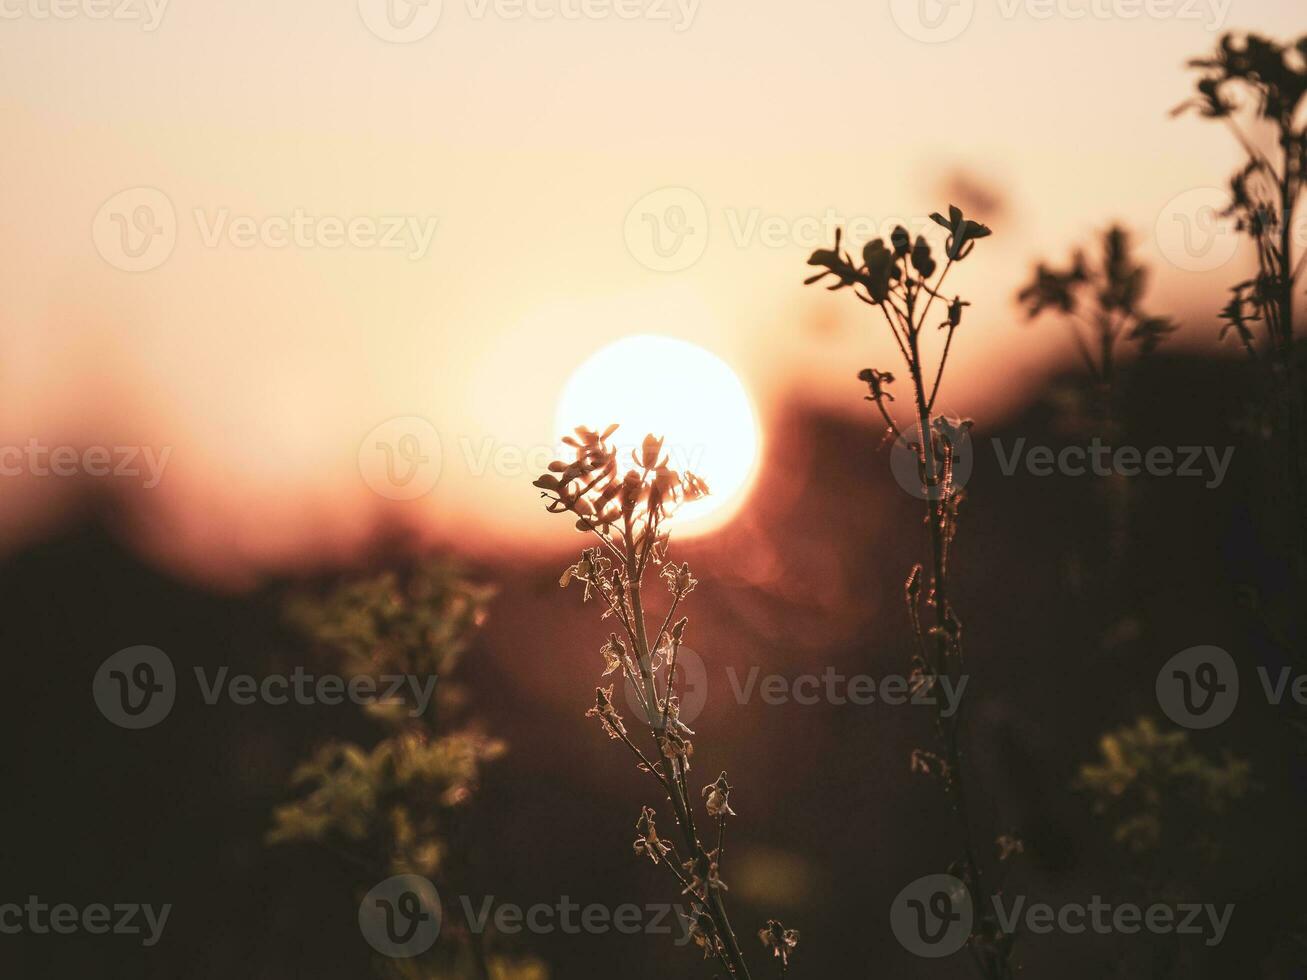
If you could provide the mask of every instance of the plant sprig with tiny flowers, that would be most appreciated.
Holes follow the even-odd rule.
[[[611,442],[616,424],[601,431],[579,428],[563,441],[576,452],[573,460],[551,462],[549,471],[534,481],[551,512],[574,516],[576,529],[595,540],[563,574],[560,585],[582,584],[584,602],[595,598],[603,608],[602,618],[617,621],[601,650],[604,678],[615,674],[630,685],[642,723],[651,737],[651,749],[644,751],[614,703],[615,684],[596,688],[594,705],[585,714],[597,718],[607,735],[630,750],[640,771],[649,775],[666,795],[678,830],[673,839],[660,836],[655,808],[643,805],[636,823],[635,854],[666,870],[691,902],[689,932],[707,959],[715,958],[730,976],[748,980],[750,973],[727,913],[723,878],[727,817],[734,817],[726,771],[694,795],[689,779],[694,733],[681,719],[676,684],[677,661],[688,625],[687,618],[675,619],[681,605],[698,584],[687,564],[668,561],[670,519],[680,504],[706,496],[709,488],[693,473],[672,471],[663,452],[663,441],[649,434],[632,454],[632,468],[620,473],[618,452]],[[758,935],[784,977],[799,933],[771,919]],[[656,566],[671,595],[661,616],[648,616],[643,588],[646,575]],[[696,805],[706,810],[707,824],[696,821]]]
[[[902,225],[893,229],[888,246],[880,237],[865,243],[856,262],[842,245],[842,233],[837,230],[834,248],[814,251],[807,264],[820,268],[804,285],[831,280],[828,290],[848,290],[861,302],[880,311],[911,381],[911,425],[900,424],[892,407],[893,372],[866,367],[858,375],[885,424],[887,438],[894,437],[915,452],[926,506],[929,558],[913,567],[905,583],[905,597],[916,644],[913,666],[914,689],[929,691],[947,677],[957,682],[963,665],[962,626],[951,602],[949,583],[950,557],[963,490],[954,483],[954,454],[971,423],[933,414],[952,344],[968,303],[959,296],[946,296],[943,285],[952,267],[972,254],[977,241],[992,234],[988,226],[966,218],[958,207],[950,205],[947,217],[937,212],[930,217],[947,231],[942,268],[924,236],[914,238]],[[964,880],[976,911],[992,908],[970,821],[963,772],[960,711],[946,715],[941,699],[935,699],[939,751],[915,749],[910,759],[911,768],[940,780],[956,817],[963,854],[953,867]],[[1013,936],[1004,933],[990,914],[981,920],[970,938],[969,949],[980,974],[987,980],[1008,980],[1013,974],[1011,959]],[[928,336],[946,330],[942,343],[927,344]],[[1000,846],[1000,859],[1020,849]],[[937,300],[939,323],[930,319]],[[927,347],[942,348],[933,360]]]

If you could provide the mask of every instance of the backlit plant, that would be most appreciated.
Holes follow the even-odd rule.
[[[814,251],[808,263],[820,269],[805,284],[830,281],[829,290],[847,290],[861,302],[878,311],[899,352],[910,383],[910,423],[901,424],[892,408],[894,372],[868,367],[858,375],[891,436],[915,453],[926,510],[925,521],[928,531],[927,560],[913,567],[906,580],[905,595],[917,650],[912,663],[915,689],[931,691],[944,677],[959,683],[963,666],[963,628],[951,601],[949,572],[962,489],[954,481],[955,455],[972,424],[969,420],[955,421],[933,411],[952,344],[968,302],[943,292],[943,284],[953,266],[969,257],[979,240],[991,235],[989,227],[964,217],[960,209],[950,205],[948,217],[936,212],[930,218],[947,231],[942,265],[923,235],[913,238],[905,227],[895,227],[888,243],[877,237],[864,245],[856,261],[844,247],[838,230],[833,248]],[[993,908],[979,848],[974,844],[963,767],[961,712],[945,713],[942,699],[936,698],[937,749],[915,749],[910,767],[939,781],[947,795],[959,826],[963,854],[953,868],[966,884],[975,910]],[[981,916],[968,945],[980,974],[988,980],[1011,978],[1012,936],[1003,932],[991,916]],[[930,358],[927,339],[942,330],[945,334],[938,357]],[[999,847],[1000,861],[1020,847],[1007,838]]]
[[[680,504],[703,497],[709,490],[697,476],[669,469],[661,440],[649,435],[632,455],[633,466],[623,472],[611,441],[616,425],[599,432],[580,427],[564,441],[576,452],[572,460],[552,462],[548,472],[535,481],[551,512],[571,515],[577,529],[595,541],[562,576],[561,585],[581,584],[584,600],[596,599],[616,627],[601,649],[604,677],[615,675],[614,683],[597,688],[588,716],[597,718],[607,735],[630,750],[638,769],[656,782],[669,803],[677,831],[666,837],[660,835],[657,810],[644,805],[635,824],[634,853],[665,869],[691,901],[689,931],[706,958],[715,958],[731,977],[747,978],[751,975],[727,913],[723,874],[727,817],[734,817],[726,772],[695,792],[690,779],[694,732],[681,720],[675,668],[689,622],[675,614],[697,584],[687,564],[668,561],[669,520]],[[757,935],[784,976],[799,934],[771,919]],[[670,596],[660,617],[647,607],[643,585],[656,568]],[[616,709],[614,689],[619,679],[627,684],[639,720],[627,721]],[[647,729],[648,751],[637,745],[635,729]],[[697,807],[703,807],[705,821],[696,818]]]

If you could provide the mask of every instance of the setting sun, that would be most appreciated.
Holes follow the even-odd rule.
[[[692,343],[667,337],[642,335],[621,339],[595,352],[574,371],[563,389],[556,416],[556,430],[561,436],[579,425],[601,428],[613,422],[622,426],[614,438],[626,457],[647,432],[665,437],[665,451],[674,469],[691,471],[705,480],[712,491],[707,498],[685,505],[677,517],[678,532],[694,535],[717,527],[734,513],[745,497],[756,472],[760,445],[759,427],[752,402],[740,378],[720,357]]]

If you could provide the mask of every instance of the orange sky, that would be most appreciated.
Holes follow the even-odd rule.
[[[870,330],[815,326],[852,312],[849,303],[801,288],[805,258],[832,217],[874,225],[923,223],[959,170],[1003,196],[993,237],[950,282],[975,302],[953,373],[982,379],[945,392],[957,412],[999,411],[1033,372],[1066,353],[1059,333],[1023,327],[1010,300],[1037,255],[1056,257],[1115,217],[1131,223],[1157,272],[1149,306],[1164,311],[1212,309],[1241,261],[1198,272],[1179,268],[1153,233],[1161,215],[1222,183],[1237,154],[1217,127],[1165,115],[1190,90],[1183,59],[1207,50],[1224,27],[1288,35],[1304,26],[1297,1],[1231,0],[1176,0],[960,0],[940,9],[907,2],[698,0],[536,0],[517,18],[512,0],[445,0],[433,30],[408,44],[378,38],[374,0],[314,4],[113,0],[123,19],[95,19],[96,0],[58,0],[67,19],[49,17],[52,0],[2,0],[0,16],[3,187],[0,444],[172,446],[159,486],[116,483],[110,488],[135,502],[141,546],[178,566],[254,567],[361,539],[379,507],[396,507],[438,530],[484,528],[490,541],[546,526],[522,468],[472,466],[485,453],[547,446],[562,382],[589,353],[626,333],[658,333],[700,342],[736,368],[765,417],[781,391],[858,409],[849,375],[881,349]],[[429,419],[445,452],[433,491],[408,504],[383,500],[359,477],[358,448],[372,430],[395,415]],[[74,482],[11,476],[0,520],[10,541],[32,533]],[[162,195],[165,256],[115,254],[115,234],[137,235],[137,209]],[[966,18],[956,37],[930,44],[908,36],[916,10]],[[676,250],[676,225],[655,231],[646,214],[694,229]],[[1208,330],[1194,326],[1185,342],[1206,343]]]

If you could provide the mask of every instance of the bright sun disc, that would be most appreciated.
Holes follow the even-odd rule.
[[[556,430],[561,436],[580,426],[601,430],[612,422],[622,426],[613,437],[623,462],[629,463],[631,450],[649,433],[665,437],[664,452],[673,470],[693,472],[705,480],[711,491],[708,497],[686,505],[676,514],[676,531],[691,535],[713,529],[730,517],[743,501],[757,469],[760,444],[759,429],[752,403],[738,375],[718,356],[691,343],[661,336],[639,335],[621,339],[597,351],[577,368],[563,389],[556,416]]]

